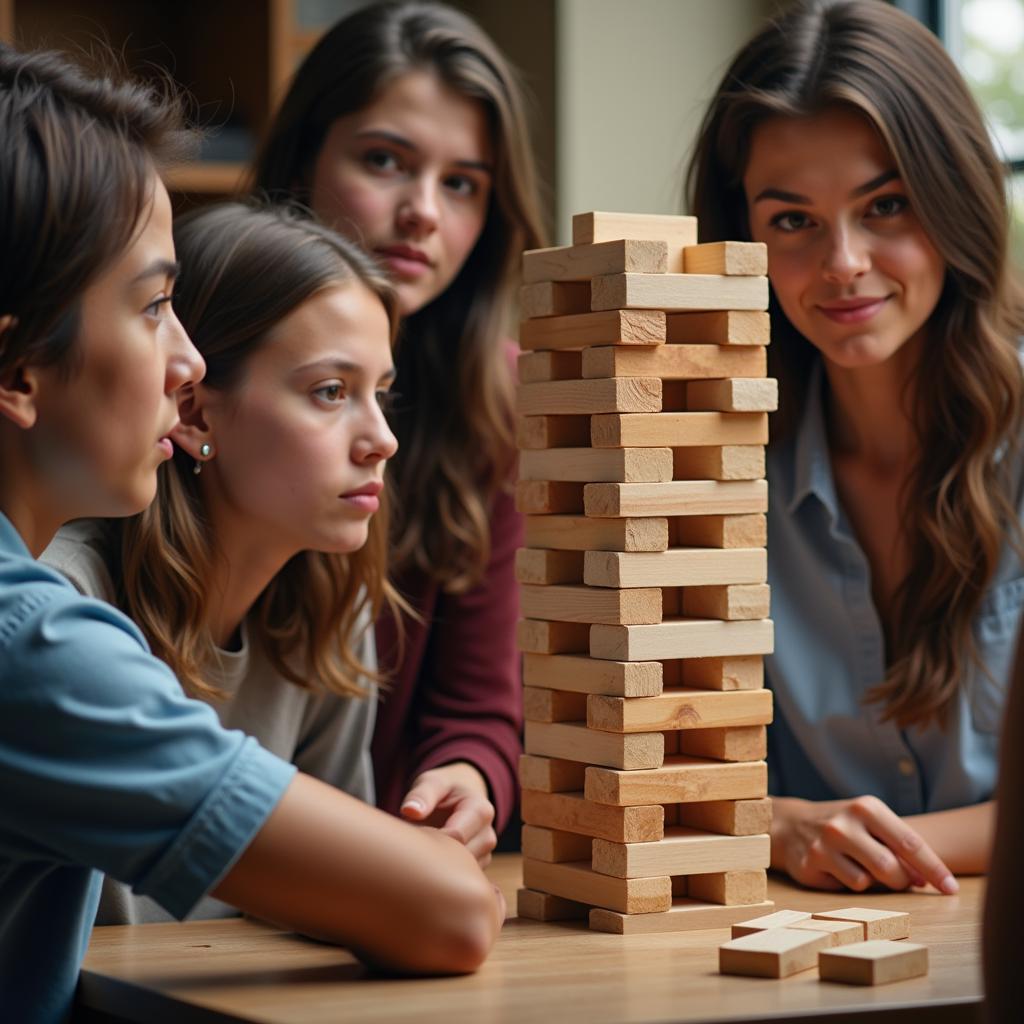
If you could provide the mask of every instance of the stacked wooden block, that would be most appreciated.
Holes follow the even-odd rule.
[[[521,762],[524,874],[518,913],[543,920],[588,916],[592,928],[622,933],[719,927],[765,913],[770,817],[764,757],[772,694],[763,687],[763,655],[773,648],[765,551],[767,490],[764,472],[769,413],[777,403],[776,383],[766,377],[768,287],[764,246],[746,243],[697,244],[695,218],[589,213],[573,218],[573,245],[524,253],[518,402],[520,461],[517,506],[526,517],[526,545],[516,559],[522,606],[519,639],[524,658],[525,754]]]

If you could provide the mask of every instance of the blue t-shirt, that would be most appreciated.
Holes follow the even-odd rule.
[[[0,1018],[21,1023],[61,1021],[68,1011],[97,906],[102,872],[127,883],[179,918],[220,881],[263,824],[292,779],[295,769],[240,732],[224,730],[210,706],[186,698],[171,671],[151,654],[136,625],[110,605],[80,595],[63,576],[34,560],[8,519],[0,513]]]

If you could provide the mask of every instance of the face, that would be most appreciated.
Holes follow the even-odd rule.
[[[491,192],[493,155],[483,105],[452,90],[431,73],[417,71],[393,80],[368,107],[333,122],[314,165],[311,204],[318,215],[377,256],[394,278],[403,317],[417,311],[439,296],[455,278],[483,230]]]
[[[385,461],[398,445],[386,422],[380,405],[394,375],[387,314],[379,299],[360,283],[349,281],[315,294],[279,323],[247,361],[242,379],[231,392],[221,393],[200,386],[198,392],[214,457],[203,466],[200,482],[215,530],[223,537],[246,538],[249,547],[265,556],[286,559],[303,550],[344,553],[358,549],[366,541],[369,520],[378,507]]]
[[[945,275],[944,261],[922,228],[888,150],[869,118],[851,109],[837,107],[808,118],[771,117],[754,130],[744,181],[752,239],[767,243],[770,281],[779,303],[792,324],[834,364],[849,368],[873,365],[887,361],[910,340],[923,338],[923,330],[940,297]]]
[[[31,433],[34,461],[44,469],[66,517],[131,515],[144,509],[155,496],[157,466],[174,454],[169,436],[178,421],[177,394],[183,384],[201,379],[206,367],[173,312],[170,301],[177,269],[171,228],[172,212],[166,188],[154,175],[153,198],[126,252],[84,292],[80,308],[80,331],[76,342],[78,364],[67,380],[56,367],[41,372],[37,425]]]

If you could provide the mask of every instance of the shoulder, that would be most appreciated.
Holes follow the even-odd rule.
[[[61,528],[40,556],[40,561],[60,572],[83,594],[113,602],[116,591],[104,553],[108,532],[108,525],[96,520],[83,519],[68,524]]]

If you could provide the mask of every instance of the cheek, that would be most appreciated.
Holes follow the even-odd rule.
[[[790,319],[797,315],[800,307],[800,298],[807,288],[810,279],[807,260],[803,255],[792,252],[782,252],[769,250],[769,279],[776,297]]]
[[[945,275],[945,264],[938,252],[926,239],[911,237],[893,242],[885,251],[885,262],[892,275],[902,281],[905,287],[923,300],[936,300],[941,290]]]
[[[311,203],[315,213],[323,220],[357,242],[374,241],[387,227],[389,220],[389,203],[385,191],[369,182],[357,180],[353,175],[339,171],[314,179]]]
[[[483,229],[487,210],[473,209],[453,213],[448,219],[445,229],[447,248],[453,263],[460,267],[474,247]]]

